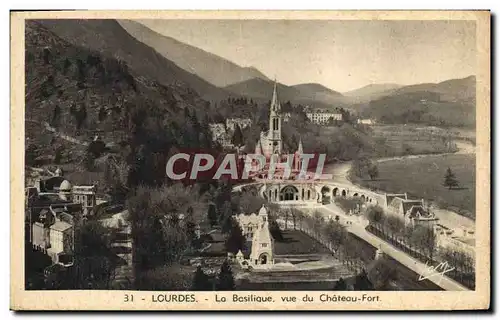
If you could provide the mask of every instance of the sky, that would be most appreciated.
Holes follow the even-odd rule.
[[[461,78],[476,74],[476,66],[475,21],[388,21],[360,20],[356,21],[296,20],[184,20],[138,20],[143,24],[157,32],[223,57],[243,67],[253,66],[270,78],[276,77],[279,82],[289,85],[304,83],[319,83],[331,89],[342,92],[359,88],[369,84],[390,83],[402,85],[442,81],[454,78]]]

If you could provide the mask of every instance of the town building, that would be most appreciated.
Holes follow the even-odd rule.
[[[333,112],[330,110],[324,109],[320,109],[312,110],[311,108],[307,108],[305,109],[307,118],[313,123],[324,125],[328,124],[333,121],[342,121],[343,117],[342,113],[338,112]]]
[[[237,125],[242,129],[251,126],[252,122],[252,120],[248,118],[229,118],[227,119],[226,120],[226,130],[231,133],[235,131]]]
[[[221,146],[226,147],[231,146],[231,137],[228,132],[227,132],[224,124],[222,123],[212,123],[210,124],[209,125],[209,129],[212,137],[212,141],[215,142],[219,143]]]
[[[98,202],[96,198],[96,186],[73,186],[68,180],[64,178],[62,170],[58,168],[54,171],[53,176],[46,178],[39,177],[33,181],[35,186],[27,187],[25,191],[25,201],[26,241],[32,245],[34,249],[46,253],[51,259],[53,263],[68,266],[73,263],[75,240],[75,227],[84,222],[87,216],[92,214]]]
[[[409,200],[405,192],[404,194],[385,194],[385,203],[388,213],[396,216],[404,220],[405,225],[416,225],[416,224],[433,226],[438,219],[425,205],[423,199],[417,200]]]
[[[358,119],[357,122],[358,124],[369,125],[375,125],[376,123],[377,122],[373,119],[372,119],[366,118],[368,119]]]

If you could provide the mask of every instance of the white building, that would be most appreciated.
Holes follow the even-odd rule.
[[[231,145],[231,138],[227,132],[224,124],[220,123],[211,123],[213,124],[209,124],[209,129],[211,133],[213,142],[218,142],[218,143],[223,146],[227,146]]]
[[[341,113],[337,112],[332,112],[328,110],[307,110],[306,113],[307,118],[312,122],[318,124],[326,124],[331,121],[342,121],[343,117]]]
[[[234,132],[236,128],[236,125],[239,125],[240,129],[243,129],[252,125],[252,120],[248,118],[229,118],[227,119],[226,120],[226,130],[230,132]]]
[[[376,122],[374,119],[358,119],[357,122],[359,124],[369,125],[373,125],[377,123]]]

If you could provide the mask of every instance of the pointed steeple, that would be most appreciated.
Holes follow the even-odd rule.
[[[299,154],[303,154],[303,147],[301,138],[300,137],[297,153]]]
[[[277,84],[276,77],[274,81],[274,86],[272,99],[271,102],[271,110],[275,110],[279,111],[280,110],[280,106],[277,94]]]

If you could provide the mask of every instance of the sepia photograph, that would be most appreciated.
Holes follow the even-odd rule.
[[[310,303],[326,310],[344,303],[377,310],[377,303],[391,303],[383,294],[392,292],[402,301],[409,290],[431,297],[450,297],[444,291],[476,295],[479,303],[470,306],[488,308],[490,272],[489,97],[489,11],[411,14],[406,18],[387,12],[330,16],[303,12],[281,17],[278,12],[252,16],[248,12],[183,15],[74,13],[26,12],[10,16],[20,30],[12,40],[18,51],[16,73],[19,93],[13,96],[11,132],[18,131],[16,171],[16,201],[11,236],[17,238],[12,255],[16,290],[12,294],[60,295],[61,299],[73,293],[108,294],[108,308],[118,308],[118,303],[149,303],[160,309],[179,302],[182,309],[199,308],[202,300],[214,309],[252,305],[256,310],[277,304]],[[24,298],[10,308],[25,309]],[[425,303],[439,309],[439,298]],[[43,308],[58,308],[45,300]],[[84,301],[76,309],[86,309]]]

